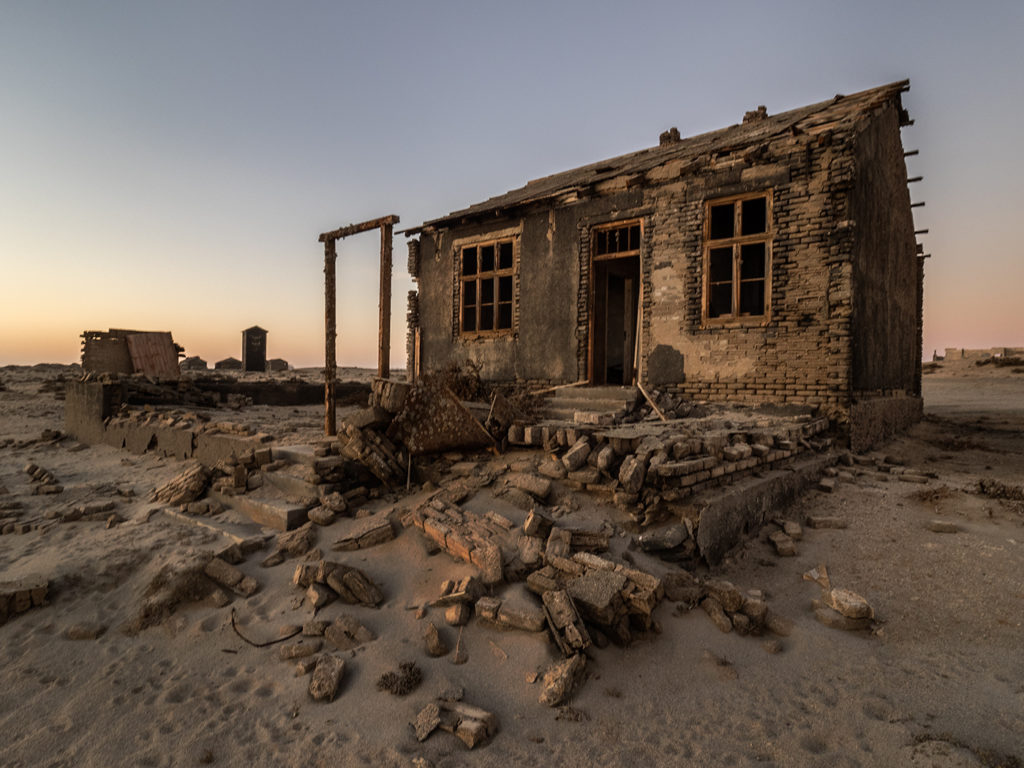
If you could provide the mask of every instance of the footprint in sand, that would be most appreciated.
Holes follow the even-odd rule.
[[[892,710],[890,706],[884,702],[876,700],[874,701],[869,700],[863,704],[862,709],[864,715],[874,720],[881,722],[889,722],[892,714]]]
[[[822,754],[829,750],[827,744],[822,738],[812,734],[801,737],[799,744],[800,748],[812,754]]]
[[[171,688],[164,696],[164,701],[174,704],[181,703],[192,697],[192,689],[190,685],[184,684],[179,684]]]

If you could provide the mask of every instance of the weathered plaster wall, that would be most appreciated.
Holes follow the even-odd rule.
[[[586,349],[585,330],[581,341],[580,329],[581,311],[579,298],[582,268],[579,259],[580,229],[617,218],[640,199],[639,192],[605,197],[557,208],[525,211],[516,216],[421,235],[418,260],[418,297],[417,310],[421,335],[421,371],[440,371],[453,363],[464,365],[468,360],[480,366],[482,377],[489,380],[514,380],[557,383],[574,382],[580,375],[580,351]],[[511,230],[517,231],[514,325],[512,333],[478,337],[459,334],[458,299],[459,294],[456,243]]]

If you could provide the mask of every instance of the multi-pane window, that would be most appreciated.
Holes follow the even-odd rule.
[[[624,255],[630,253],[640,251],[640,223],[635,223],[599,228],[594,233],[594,253],[595,257]]]
[[[480,334],[511,331],[513,327],[514,265],[514,243],[513,238],[479,243],[462,247],[460,253],[460,304],[461,330],[463,334]]]
[[[770,291],[770,236],[771,232],[770,195],[763,193],[757,195],[708,201],[706,214],[704,272],[705,276],[704,315],[706,320],[722,320],[764,317],[768,314]]]

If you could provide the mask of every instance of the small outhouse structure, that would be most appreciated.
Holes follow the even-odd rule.
[[[267,363],[267,331],[256,325],[242,331],[242,370],[248,372],[252,371],[265,372]]]

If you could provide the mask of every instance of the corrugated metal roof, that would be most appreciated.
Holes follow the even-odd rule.
[[[126,339],[135,372],[154,378],[167,379],[180,379],[177,349],[169,332],[140,332],[127,335]]]

